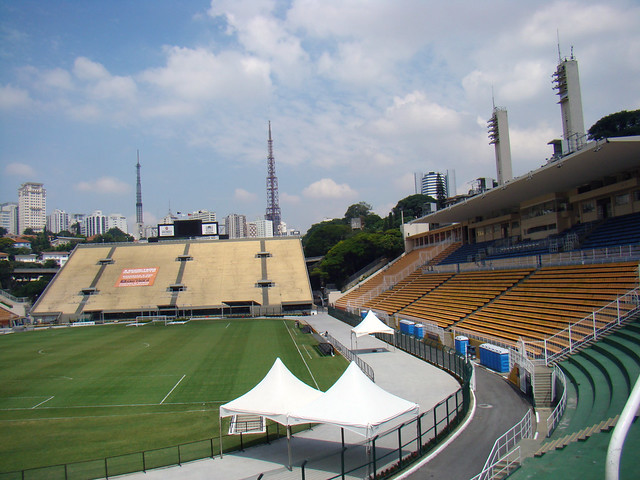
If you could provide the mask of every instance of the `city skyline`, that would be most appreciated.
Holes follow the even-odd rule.
[[[271,120],[283,220],[302,232],[325,218],[342,217],[349,205],[365,200],[381,216],[414,190],[414,172],[456,170],[458,186],[480,177],[496,178],[494,148],[488,143],[486,125],[493,112],[493,101],[508,110],[514,178],[540,167],[554,153],[548,142],[562,136],[561,114],[551,77],[561,56],[575,55],[579,65],[585,128],[609,113],[640,108],[640,31],[640,6],[637,1],[541,1],[534,4],[496,0],[447,4],[429,1],[373,2],[364,9],[360,1],[253,1],[119,2],[45,1],[2,2],[0,14],[0,202],[14,201],[16,189],[26,181],[46,184],[48,213],[58,208],[69,212],[111,210],[127,216],[131,232],[136,222],[136,150],[140,151],[145,224],[156,224],[170,210],[188,212],[204,208],[224,215],[238,211],[253,219],[264,216],[267,169],[267,124]]]

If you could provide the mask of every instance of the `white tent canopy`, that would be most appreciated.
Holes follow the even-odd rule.
[[[419,412],[419,405],[403,399],[383,390],[374,383],[353,362],[330,389],[317,399],[290,413],[289,418],[290,424],[309,423],[322,423],[335,425],[352,431],[369,439],[385,430],[385,424],[396,424],[405,419],[417,416]]]
[[[277,358],[266,376],[252,389],[243,395],[225,404],[220,406],[220,418],[239,414],[258,415],[265,417],[283,425],[294,425],[287,418],[290,412],[319,398],[324,393],[319,390],[313,388],[301,381],[290,372],[281,360]]]
[[[393,334],[395,330],[381,321],[372,310],[369,311],[363,320],[355,327],[350,330],[358,337],[375,333],[380,333]]]

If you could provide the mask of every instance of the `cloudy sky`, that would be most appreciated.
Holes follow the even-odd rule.
[[[266,0],[100,1],[0,0],[0,202],[17,201],[17,189],[25,180],[45,183],[48,211],[59,208],[71,213],[122,213],[135,222],[135,151],[140,151],[145,222],[154,223],[168,212],[215,211],[220,219],[230,213],[246,214],[249,221],[262,217],[266,210],[267,132],[271,120],[282,215],[288,226],[302,230],[323,219],[342,216],[350,204],[365,200],[382,216],[400,199],[414,193],[413,172],[455,170],[459,191],[467,181],[481,176],[496,177],[493,147],[488,144],[486,123],[492,112],[492,88],[496,104],[508,109],[514,176],[519,176],[542,165],[552,152],[547,142],[562,135],[559,106],[550,81],[558,61],[558,37],[562,57],[573,54],[578,59],[586,129],[607,113],[640,108],[640,2],[628,0],[589,1],[432,0]]]

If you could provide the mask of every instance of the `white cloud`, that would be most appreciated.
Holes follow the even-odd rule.
[[[255,57],[242,55],[231,51],[224,52],[218,55],[203,48],[194,49],[177,47],[167,48],[167,61],[165,66],[144,71],[139,76],[140,81],[158,88],[161,101],[169,100],[173,103],[176,99],[191,102],[231,99],[235,101],[247,101],[267,95],[271,87],[268,63]]]
[[[332,179],[328,178],[324,178],[307,186],[303,191],[303,195],[310,198],[327,199],[341,199],[352,198],[358,193],[354,190],[346,183],[338,184]]]
[[[281,192],[279,195],[279,198],[282,204],[289,205],[296,205],[300,203],[300,196],[292,194],[289,194],[285,192]]]
[[[255,193],[253,193],[241,188],[236,188],[234,192],[234,198],[242,202],[252,202],[256,200],[257,196]]]
[[[74,62],[73,72],[78,79],[88,81],[95,81],[110,77],[110,75],[104,66],[85,57],[78,57]]]
[[[32,102],[28,91],[24,89],[14,87],[10,85],[0,86],[0,109],[11,109],[29,106]]]
[[[58,88],[64,90],[70,90],[74,87],[73,83],[72,78],[69,72],[61,68],[57,68],[55,69],[43,72],[41,76],[43,84],[48,87]]]
[[[130,186],[126,183],[113,177],[105,176],[92,181],[81,181],[75,185],[75,190],[86,192],[93,192],[101,194],[118,194],[130,192]]]
[[[36,173],[35,169],[29,165],[17,162],[13,162],[6,165],[4,170],[5,174],[13,176],[30,177],[35,177]]]

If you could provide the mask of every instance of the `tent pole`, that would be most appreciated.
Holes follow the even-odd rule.
[[[220,456],[221,460],[223,456],[223,452],[222,433],[222,418],[223,417],[219,416],[219,434],[220,452]]]
[[[342,477],[340,478],[344,479],[345,477],[345,454],[344,456],[345,449],[344,444],[345,446],[344,439],[344,428],[341,427],[341,441],[342,445],[341,454],[341,473]]]
[[[292,462],[291,441],[291,426],[287,424],[287,434],[288,454],[288,470],[292,472]]]

